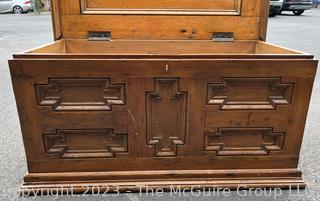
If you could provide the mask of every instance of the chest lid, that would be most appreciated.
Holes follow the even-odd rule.
[[[117,39],[140,40],[208,40],[221,41],[244,40],[265,40],[267,25],[269,5],[269,0],[52,0],[52,16],[55,39],[84,39],[99,40],[100,36],[104,40]]]

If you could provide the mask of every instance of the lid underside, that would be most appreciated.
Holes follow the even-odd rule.
[[[80,39],[87,38],[89,32],[111,32],[112,39],[154,40],[207,40],[212,38],[213,33],[218,32],[234,32],[234,40],[265,40],[266,31],[268,16],[269,0],[167,0],[158,0],[154,1],[150,0],[52,0],[52,6],[54,31],[55,39]]]

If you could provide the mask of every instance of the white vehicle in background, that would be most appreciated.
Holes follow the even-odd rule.
[[[313,1],[311,0],[284,0],[282,10],[280,11],[292,11],[294,15],[302,15],[306,9],[307,11],[313,7]]]
[[[281,13],[282,8],[283,4],[283,0],[270,0],[270,7],[269,16],[272,17],[276,16],[277,14]]]
[[[0,0],[0,13],[7,13],[12,12],[16,14],[20,14],[25,13],[31,10],[32,9],[31,0]]]

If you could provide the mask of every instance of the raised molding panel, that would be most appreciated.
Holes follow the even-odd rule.
[[[55,78],[53,79],[49,79],[49,84],[45,85],[35,85],[37,96],[39,106],[52,106],[54,111],[70,111],[93,110],[104,110],[108,111],[112,110],[112,105],[125,105],[125,84],[115,84],[111,83],[111,79],[107,78],[92,78],[88,79],[68,78]]]
[[[108,14],[119,14],[142,15],[240,15],[241,11],[241,4],[242,0],[202,0],[201,2],[194,0],[187,0],[179,2],[175,0],[159,0],[155,1],[145,0],[140,0],[136,1],[132,0],[124,0],[120,1],[114,0],[80,0],[82,14],[101,14],[99,15]]]
[[[272,128],[218,128],[216,133],[205,133],[205,146],[204,150],[210,152],[215,152],[217,156],[236,156],[265,155],[269,155],[273,151],[280,151],[283,149],[283,145],[285,133],[281,132],[274,132]]]
[[[127,152],[127,134],[115,134],[112,129],[107,129],[105,130],[57,130],[56,135],[44,135],[44,141],[46,153],[58,156],[61,158],[112,158],[116,156],[116,153]]]
[[[147,145],[153,145],[155,150],[155,157],[170,157],[177,156],[178,146],[185,144],[186,127],[187,103],[187,92],[179,91],[179,79],[155,79],[154,92],[146,92],[147,122]]]
[[[223,78],[220,83],[212,83],[208,84],[208,96],[207,104],[212,105],[220,105],[220,109],[225,110],[236,109],[234,110],[251,109],[276,109],[276,105],[289,105],[291,101],[292,92],[293,88],[293,84],[289,83],[282,83],[280,78]]]

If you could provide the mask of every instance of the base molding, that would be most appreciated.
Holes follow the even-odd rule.
[[[246,170],[177,170],[155,171],[126,171],[104,172],[75,172],[53,173],[30,173],[25,176],[23,185],[20,188],[21,195],[33,195],[37,193],[47,194],[54,191],[63,194],[68,194],[72,193],[77,194],[131,192],[143,192],[152,190],[161,189],[165,191],[169,191],[173,189],[179,189],[187,191],[194,190],[199,190],[223,188],[228,188],[235,190],[239,188],[243,189],[254,188],[275,188],[290,189],[305,188],[306,184],[302,178],[300,170],[292,169],[250,169]]]

